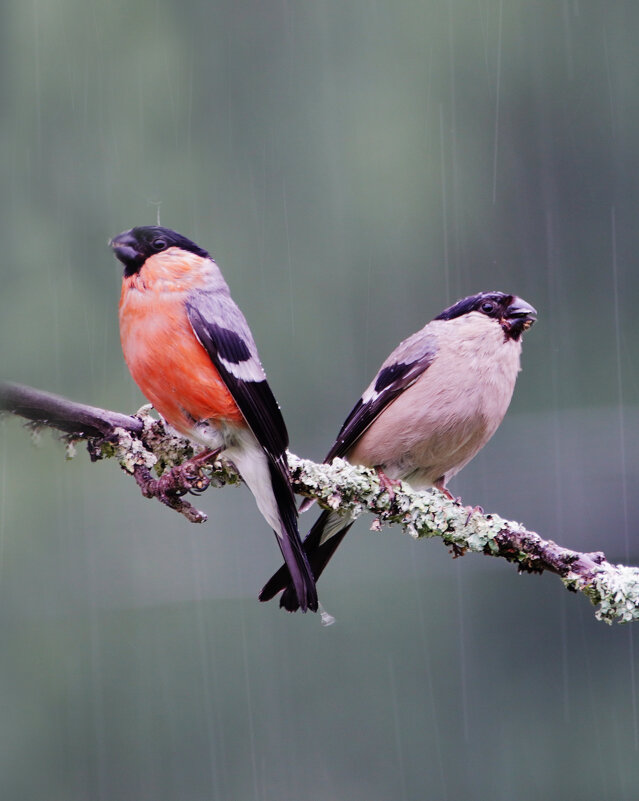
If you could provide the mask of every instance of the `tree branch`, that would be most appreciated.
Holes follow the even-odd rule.
[[[295,491],[319,502],[323,507],[341,511],[355,518],[368,511],[376,516],[371,529],[379,530],[383,524],[398,524],[413,538],[441,537],[456,558],[472,551],[503,558],[517,565],[518,571],[536,573],[547,571],[557,574],[569,590],[584,593],[597,608],[596,617],[607,623],[639,620],[639,568],[610,564],[601,552],[585,553],[569,550],[526,529],[520,524],[477,509],[470,509],[436,491],[418,492],[403,484],[390,495],[380,484],[376,472],[336,459],[331,465],[319,464],[288,454]],[[114,457],[126,472],[134,476],[145,497],[154,497],[184,515],[192,522],[203,522],[207,518],[182,497],[185,493],[201,493],[210,485],[238,484],[241,480],[233,465],[221,458],[210,464],[199,459],[193,444],[150,415],[150,406],[145,406],[132,416],[75,403],[64,398],[17,384],[0,383],[0,410],[26,417],[32,425],[53,427],[63,432],[68,448],[73,449],[75,442],[85,439],[92,460]],[[152,468],[160,478],[153,479]]]

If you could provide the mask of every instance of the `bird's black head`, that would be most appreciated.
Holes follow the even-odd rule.
[[[498,292],[484,292],[461,299],[438,315],[435,319],[440,320],[451,320],[473,312],[478,312],[496,320],[501,324],[507,338],[517,340],[523,332],[532,326],[536,320],[537,314],[535,309],[517,296]]]
[[[118,259],[124,266],[124,275],[129,276],[138,272],[146,260],[151,256],[173,247],[177,247],[195,254],[204,258],[209,258],[209,254],[189,239],[167,228],[156,226],[146,226],[133,228],[118,235],[111,240],[109,244]]]

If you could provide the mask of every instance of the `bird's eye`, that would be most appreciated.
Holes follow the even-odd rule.
[[[489,314],[493,312],[495,307],[493,302],[487,301],[482,304],[481,308],[484,313]]]
[[[166,240],[162,238],[157,238],[153,240],[152,245],[155,250],[160,251],[166,248],[167,244]]]

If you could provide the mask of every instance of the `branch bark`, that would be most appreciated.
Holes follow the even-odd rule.
[[[366,512],[376,515],[371,529],[379,530],[382,525],[398,524],[413,538],[440,537],[456,558],[472,551],[503,558],[515,564],[520,572],[540,573],[547,571],[558,575],[568,590],[584,593],[597,608],[596,618],[608,623],[639,620],[639,568],[610,564],[601,552],[583,553],[567,549],[528,530],[519,523],[463,506],[436,491],[416,492],[404,483],[391,495],[380,485],[376,472],[338,459],[330,465],[316,463],[288,454],[295,491],[323,506],[357,517]],[[0,383],[0,410],[25,417],[36,427],[46,426],[61,430],[69,448],[82,439],[86,441],[91,459],[116,458],[123,470],[135,478],[145,497],[154,497],[184,515],[192,522],[203,522],[207,516],[193,507],[183,496],[188,492],[197,494],[211,485],[237,484],[242,480],[233,465],[221,458],[209,463],[199,460],[193,444],[150,415],[151,406],[146,406],[131,416],[73,402],[62,397],[17,384]]]

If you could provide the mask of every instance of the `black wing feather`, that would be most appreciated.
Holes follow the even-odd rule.
[[[228,362],[238,364],[251,358],[250,350],[246,342],[241,335],[234,331],[219,325],[211,321],[206,321],[206,332],[211,341],[215,343],[217,352],[219,356]]]
[[[329,463],[336,457],[344,458],[362,435],[387,406],[407,388],[418,379],[434,360],[434,353],[429,352],[417,360],[409,363],[397,362],[382,368],[376,378],[374,386],[374,393],[370,400],[366,401],[360,398],[346,419],[337,437],[335,442],[324,461]]]
[[[288,434],[280,408],[265,378],[260,381],[240,379],[228,369],[224,361],[240,364],[254,357],[246,341],[241,335],[230,329],[224,327],[205,317],[197,304],[187,301],[187,311],[192,327],[234,398],[248,425],[265,451],[278,460],[288,448]]]
[[[186,303],[189,320],[198,339],[202,344],[232,395],[247,423],[267,456],[272,489],[285,535],[277,538],[287,566],[287,571],[293,577],[294,593],[300,608],[317,611],[318,601],[312,573],[301,543],[297,527],[297,514],[285,453],[288,446],[288,433],[278,404],[267,382],[248,326],[241,312],[228,297],[222,307],[219,299],[205,293],[198,293]],[[226,327],[215,320],[220,318],[231,323],[233,327]]]
[[[324,461],[329,463],[336,457],[347,457],[349,451],[372,423],[400,394],[420,377],[435,359],[436,351],[435,346],[422,348],[418,358],[405,363],[398,355],[398,362],[391,356],[378,373],[373,384],[358,401],[346,419],[333,446]],[[348,521],[326,540],[322,542],[327,524],[335,512],[323,511],[302,544],[316,582],[351,526],[353,521]],[[267,601],[283,590],[279,605],[290,611],[294,611],[299,607],[295,586],[291,583],[290,572],[287,565],[283,565],[264,586],[259,597],[261,601]]]
[[[321,542],[325,529],[330,517],[336,513],[324,509],[302,544],[316,582],[337,548],[352,525],[352,521],[345,521],[344,526],[326,541]],[[269,601],[279,592],[284,590],[280,602],[280,606],[291,612],[298,610],[299,605],[287,565],[285,563],[269,580],[259,594],[259,601]]]

